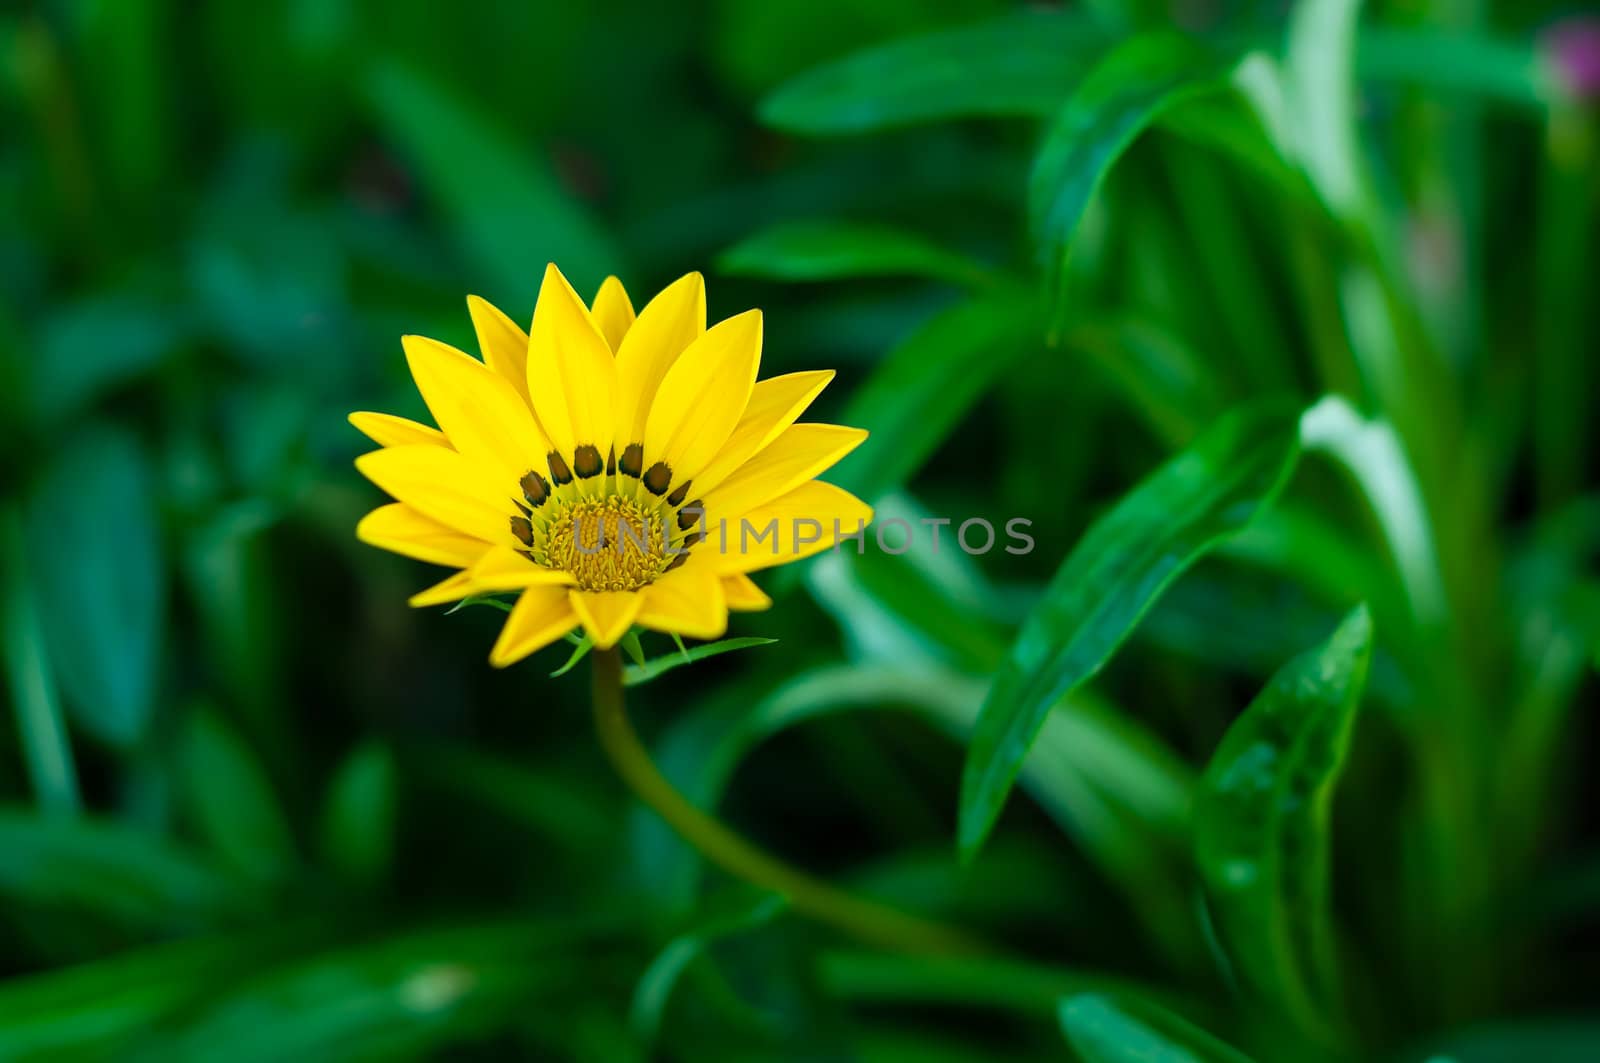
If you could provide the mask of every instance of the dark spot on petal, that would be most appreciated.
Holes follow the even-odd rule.
[[[685,549],[694,546],[704,540],[706,533],[702,530],[698,530],[685,536],[680,545]]]
[[[687,552],[677,554],[662,572],[669,572],[685,564],[689,556]]]
[[[668,496],[667,501],[670,505],[675,506],[681,505],[685,498],[692,483],[692,480],[686,480]]]
[[[642,444],[632,443],[626,447],[619,463],[619,469],[624,474],[636,478],[641,476],[643,465],[643,451]]]
[[[606,471],[608,475],[615,475],[617,467],[617,462],[615,448],[612,447],[608,456]]]
[[[559,452],[551,451],[547,456],[547,461],[551,477],[557,485],[563,485],[571,482],[573,478],[572,473],[565,460]]]
[[[523,545],[529,547],[533,546],[533,531],[530,520],[523,517],[513,517],[510,522],[512,532]]]
[[[660,495],[666,491],[671,481],[671,469],[665,462],[656,462],[644,474],[643,481],[647,489],[653,494]]]
[[[573,469],[580,478],[589,478],[599,474],[603,468],[603,461],[597,446],[586,444],[576,448],[574,455]]]
[[[513,503],[525,518],[532,515],[532,509],[522,501],[516,498],[512,498]]]
[[[703,503],[697,499],[678,513],[677,523],[679,530],[686,530],[700,522],[704,515]]]
[[[529,506],[536,508],[543,504],[549,497],[549,483],[535,471],[530,470],[522,476],[519,482],[523,495]]]

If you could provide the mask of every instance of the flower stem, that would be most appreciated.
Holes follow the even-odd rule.
[[[623,692],[621,659],[616,649],[594,652],[593,703],[598,737],[614,768],[631,789],[704,857],[733,876],[783,896],[795,910],[869,942],[913,953],[971,953],[981,951],[980,945],[954,930],[846,893],[789,866],[757,848],[690,803],[658,770],[627,719]]]

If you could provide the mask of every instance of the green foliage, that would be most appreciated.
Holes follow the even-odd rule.
[[[964,859],[973,859],[998,817],[1015,778],[1054,703],[1095,675],[1170,583],[1203,554],[1242,529],[1278,495],[1298,456],[1298,426],[1294,412],[1278,407],[1256,407],[1229,413],[1190,447],[1148,477],[1090,529],[1063,564],[1021,630],[984,703],[969,752],[962,783],[959,842]]]
[[[1593,773],[1600,637],[1600,469],[1595,448],[1600,121],[1572,66],[1572,4],[1176,3],[1142,0],[1028,6],[990,0],[444,6],[411,0],[192,5],[105,1],[11,5],[0,22],[0,710],[0,1060],[426,1059],[1303,1060],[1587,1060],[1598,1056],[1591,940],[1600,915]],[[707,645],[636,633],[623,642],[631,717],[660,769],[697,807],[831,886],[955,928],[967,952],[905,955],[845,938],[779,897],[732,884],[612,776],[590,731],[587,641],[575,637],[506,672],[484,663],[509,596],[413,611],[403,601],[439,574],[355,542],[353,526],[381,498],[349,465],[368,445],[344,421],[353,408],[428,418],[398,347],[408,332],[478,349],[463,297],[483,293],[525,326],[544,264],[554,259],[586,296],[615,272],[637,306],[688,269],[705,271],[711,317],[764,309],[763,374],[838,371],[805,419],[866,427],[871,437],[824,477],[872,501],[883,536],[755,578],[775,602]],[[995,548],[969,555],[955,532],[976,518],[997,529]]]

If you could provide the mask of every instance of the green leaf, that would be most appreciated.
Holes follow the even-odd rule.
[[[571,653],[565,663],[550,673],[551,678],[556,678],[565,675],[578,665],[588,654],[593,649],[593,642],[585,635],[574,646]]]
[[[1195,1026],[1144,1000],[1133,1003],[1125,998],[1112,998],[1097,994],[1081,994],[1060,1001],[1059,1018],[1063,1032],[1083,1063],[1250,1063],[1249,1057]]]
[[[1357,74],[1364,80],[1381,83],[1391,82],[1432,91],[1453,99],[1471,96],[1527,108],[1541,114],[1558,97],[1558,89],[1533,40],[1510,40],[1438,25],[1386,26],[1368,24],[1359,28],[1357,39]]]
[[[1102,59],[1058,110],[1035,161],[1029,181],[1030,231],[1051,279],[1058,274],[1089,205],[1114,164],[1147,126],[1181,102],[1222,88],[1231,61],[1177,34],[1151,34],[1124,41]]]
[[[638,629],[628,630],[620,642],[620,646],[636,666],[642,668],[647,664]],[[673,633],[680,651],[684,653],[682,641]]]
[[[157,366],[163,358],[187,340],[192,330],[191,317],[180,307],[132,293],[103,295],[62,305],[46,322],[37,338],[38,351],[22,365],[28,403],[34,416],[46,423],[70,417],[102,396]]]
[[[630,664],[624,669],[624,685],[635,686],[652,680],[667,672],[679,667],[722,654],[752,647],[774,644],[779,640],[759,637],[738,637],[700,645],[673,655],[655,658],[642,665]]]
[[[992,280],[986,268],[970,259],[940,246],[917,234],[888,226],[845,221],[811,220],[780,224],[758,232],[722,253],[716,263],[724,273],[784,281],[824,281],[900,275],[931,278],[965,286],[984,285]]]
[[[62,909],[117,926],[145,932],[201,927],[253,906],[257,898],[240,883],[194,854],[148,834],[107,821],[46,819],[14,807],[0,807],[0,890],[13,910]]]
[[[550,168],[484,115],[421,75],[396,63],[375,66],[367,87],[380,124],[415,165],[422,184],[455,233],[460,246],[504,298],[513,309],[529,302],[547,263],[556,261],[573,284],[587,296],[607,274],[621,271],[622,257],[610,238],[560,184]]]
[[[1089,20],[1075,14],[1035,11],[887,44],[813,70],[781,87],[761,104],[761,118],[769,124],[795,132],[814,134],[860,133],[908,124],[978,116],[1042,116],[1051,112],[1070,91],[1082,69],[1105,44],[1104,33]]]
[[[295,861],[294,841],[287,819],[256,755],[232,729],[210,710],[191,711],[179,745],[181,780],[190,815],[212,848],[234,868],[256,879],[267,880],[281,876]]]
[[[142,736],[153,712],[158,666],[166,631],[166,560],[162,553],[154,477],[137,439],[119,430],[101,427],[81,434],[47,467],[26,508],[27,545],[46,639],[56,672],[76,721],[96,737],[128,747]]]
[[[385,880],[393,860],[397,819],[397,776],[393,754],[387,747],[370,742],[357,747],[340,766],[328,788],[321,815],[320,834],[322,854],[327,863],[353,884],[368,888]]]
[[[1056,573],[1043,599],[1026,621],[982,708],[965,766],[959,814],[959,846],[964,858],[972,858],[988,835],[1053,704],[1097,673],[1169,584],[1202,555],[1243,528],[1278,495],[1298,457],[1297,418],[1291,410],[1275,405],[1254,405],[1226,414],[1191,446],[1150,475],[1109,512],[1094,523]]]
[[[470,606],[487,606],[506,613],[511,611],[512,605],[501,597],[491,594],[475,594],[462,599],[450,607],[443,615],[450,615]]]
[[[934,317],[893,350],[853,395],[840,421],[869,429],[871,436],[831,472],[828,478],[871,501],[905,483],[927,460],[978,399],[1012,362],[1040,351],[1042,326],[1033,297],[1013,291],[1001,291],[956,305]]]
[[[690,965],[719,940],[754,930],[771,922],[788,907],[786,899],[776,894],[763,892],[753,898],[742,896],[741,903],[730,907],[726,905],[697,919],[692,927],[672,939],[653,960],[637,984],[629,1011],[629,1024],[637,1037],[647,1045],[654,1042],[674,990],[680,978]]]
[[[967,1007],[979,1006],[1048,1016],[1064,995],[1092,992],[1146,992],[1139,983],[1115,976],[1000,957],[933,957],[847,951],[825,953],[819,960],[820,976],[829,990],[856,1002],[876,1004],[939,1003]]]
[[[1371,656],[1372,624],[1365,605],[1355,608],[1325,643],[1285,665],[1226,733],[1204,774],[1195,802],[1195,852],[1219,935],[1238,973],[1297,1020],[1309,1035],[1326,1029],[1326,1003],[1337,994],[1338,984],[1329,899],[1329,821],[1333,788],[1344,763]]]

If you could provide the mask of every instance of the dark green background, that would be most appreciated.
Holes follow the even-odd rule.
[[[985,0],[577,5],[105,0],[8,5],[0,17],[0,412],[6,714],[0,751],[0,1059],[766,1058],[1236,1060],[1174,1015],[1259,1059],[1569,1060],[1600,1058],[1600,846],[1592,776],[1600,592],[1595,277],[1598,121],[1548,58],[1572,6],[1444,0],[1367,4],[1353,47],[1340,42],[1338,4],[1104,1],[1021,12]],[[906,958],[841,938],[704,870],[613,778],[590,734],[583,666],[558,679],[559,646],[502,673],[485,663],[501,613],[406,609],[433,570],[357,544],[354,523],[382,498],[350,466],[368,444],[343,420],[355,408],[422,415],[397,342],[407,332],[472,347],[464,296],[480,293],[523,321],[551,259],[586,293],[616,272],[639,304],[688,269],[705,271],[712,318],[765,309],[764,374],[835,367],[840,375],[809,416],[870,427],[874,438],[833,477],[895,515],[1031,519],[1034,552],[821,558],[762,578],[777,607],[735,619],[731,633],[781,640],[675,670],[632,693],[634,720],[670,776],[763,846],[841,885],[968,928],[994,944],[985,958]],[[1050,580],[1088,528],[1230,407],[1270,398],[1294,411],[1335,393],[1368,425],[1345,460],[1311,445],[1274,506],[1169,588],[1107,592],[1137,625],[1100,674],[1060,703],[991,839],[965,868],[955,848],[965,741],[994,674],[1083,634],[1121,639],[1077,576]],[[1273,673],[1321,642],[1359,601],[1375,623],[1371,671],[1349,743],[1316,731],[1280,805],[1216,803],[1218,743]],[[1228,915],[1216,834],[1284,814],[1273,856],[1303,886],[1331,847],[1331,915],[1267,890]],[[1286,70],[1287,122],[1264,132],[1223,79],[1252,46]],[[1304,685],[1229,732],[1234,752],[1313,735]],[[1338,972],[1301,1008],[1275,926],[1291,941],[1332,928]],[[1176,487],[1202,495],[1264,459],[1258,446],[1198,463]],[[1108,537],[1131,556],[1184,518],[1137,494],[1143,530]],[[1330,833],[1294,797],[1336,784]],[[1411,484],[1422,518],[1393,507]]]

